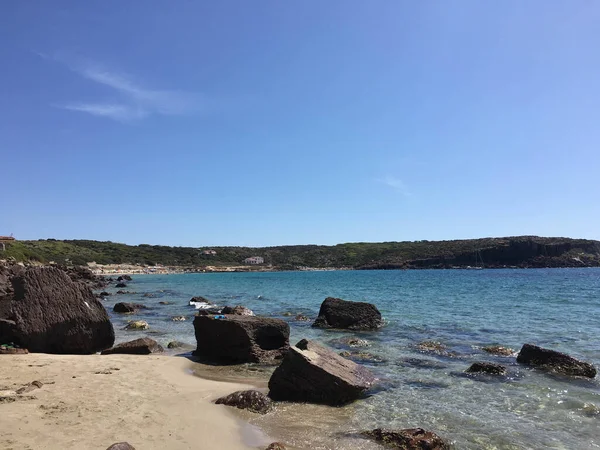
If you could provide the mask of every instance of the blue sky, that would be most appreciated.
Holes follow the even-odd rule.
[[[265,245],[466,238],[528,234],[600,238],[599,173],[600,165],[600,3],[592,1],[554,2],[535,0],[520,2],[352,1],[171,2],[153,1],[55,1],[0,2],[0,148],[3,207],[0,213],[0,234],[14,233],[18,239],[77,238],[171,245]]]

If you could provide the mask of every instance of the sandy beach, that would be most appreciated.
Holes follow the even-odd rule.
[[[266,438],[238,419],[228,407],[215,405],[211,402],[219,396],[250,387],[241,384],[204,380],[191,374],[192,363],[184,357],[121,355],[65,355],[30,354],[26,355],[0,355],[0,406],[2,414],[2,432],[0,438],[0,448],[17,450],[30,449],[94,449],[103,450],[113,443],[127,441],[138,449],[242,449],[266,447]],[[40,381],[44,386],[14,397],[10,391],[14,391],[34,381]]]

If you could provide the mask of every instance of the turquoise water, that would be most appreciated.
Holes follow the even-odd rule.
[[[305,441],[313,440],[312,448],[357,448],[358,444],[345,441],[341,433],[376,427],[423,427],[435,431],[454,442],[456,448],[533,448],[581,449],[600,448],[600,386],[597,380],[569,380],[517,365],[514,357],[491,356],[480,350],[482,346],[497,344],[517,349],[527,342],[565,352],[600,366],[600,269],[532,269],[526,270],[489,270],[357,271],[157,275],[135,276],[128,288],[138,294],[111,296],[104,303],[110,310],[116,301],[141,302],[152,308],[135,316],[147,321],[151,327],[148,332],[122,330],[130,316],[113,315],[119,341],[148,334],[164,344],[175,339],[195,345],[192,321],[195,311],[187,302],[192,296],[201,295],[221,305],[243,304],[259,315],[279,317],[290,323],[292,344],[303,338],[316,339],[338,349],[369,352],[371,360],[365,362],[381,380],[371,397],[339,410],[318,406],[288,438],[300,448]],[[377,304],[387,323],[381,330],[369,333],[333,332],[310,328],[310,322],[298,322],[284,314],[316,316],[322,301],[329,296]],[[473,361],[490,361],[508,365],[509,376],[498,380],[466,377],[463,372]],[[448,354],[438,355],[421,352],[416,344],[428,340],[438,341],[446,346]],[[370,347],[350,349],[342,342],[345,336],[358,336],[369,341]],[[327,443],[318,441],[311,430],[327,422]],[[174,315],[187,315],[185,323],[170,321]],[[155,298],[143,298],[142,293],[153,293]],[[158,301],[170,301],[171,305],[160,305]]]

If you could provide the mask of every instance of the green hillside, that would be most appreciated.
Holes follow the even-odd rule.
[[[80,265],[94,261],[100,264],[113,264],[126,263],[148,265],[157,264],[192,267],[228,265],[240,265],[246,257],[262,256],[266,264],[285,269],[300,267],[333,268],[344,267],[370,269],[375,268],[405,268],[470,266],[481,260],[485,267],[519,266],[526,267],[600,266],[600,242],[592,240],[527,236],[515,237],[465,240],[367,243],[349,243],[332,246],[302,245],[255,248],[243,247],[209,247],[216,251],[216,255],[205,255],[202,248],[157,246],[144,244],[135,246],[117,243],[86,240],[56,240],[18,241],[9,245],[0,258],[12,257],[19,261],[30,261],[66,263]]]

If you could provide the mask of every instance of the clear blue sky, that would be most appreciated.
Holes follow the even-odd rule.
[[[77,238],[171,245],[263,245],[464,238],[529,234],[600,238],[600,49],[600,3],[593,1],[351,1],[96,1],[3,1],[0,5],[0,142],[2,202],[0,234],[14,233],[17,238]]]

